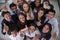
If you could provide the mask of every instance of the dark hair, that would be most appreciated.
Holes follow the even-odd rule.
[[[44,12],[44,8],[40,8],[37,13],[40,11],[40,10]],[[43,16],[39,19],[45,19],[45,16],[43,12]],[[38,19],[38,18],[39,17],[35,18]],[[38,16],[38,15],[37,14],[37,16]],[[38,21],[38,20],[37,19],[37,21]]]
[[[41,31],[42,33],[42,31],[46,24],[47,26],[48,24],[49,30],[49,32],[45,34],[50,34],[52,30],[52,25],[49,23],[47,23],[43,25]]]
[[[5,12],[4,10],[1,15],[4,17],[5,14],[10,14],[10,12],[8,11]]]
[[[46,2],[48,2],[50,6],[50,3],[49,0],[44,0],[43,3]]]
[[[34,26],[36,29],[36,24],[35,23],[31,23],[30,22],[29,27],[32,26]]]
[[[18,18],[21,14],[22,15],[26,18],[26,15],[22,12],[21,11],[18,15]]]
[[[20,15],[24,16],[25,18],[25,22],[26,20],[26,15],[22,12],[21,11],[18,15],[18,19]]]
[[[9,7],[10,9],[15,6],[17,7],[16,4],[12,3],[9,5]]]
[[[44,11],[44,8],[40,8],[38,11],[39,13],[40,10]]]
[[[41,3],[41,0],[38,1]],[[36,3],[36,0],[35,1]]]
[[[51,12],[55,13],[54,14],[55,16],[56,11],[54,10],[48,10],[48,13]]]

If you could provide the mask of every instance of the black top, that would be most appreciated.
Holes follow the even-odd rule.
[[[19,32],[20,30],[25,28],[26,23],[22,23],[19,21],[17,22],[18,30]]]
[[[4,26],[5,23],[9,28],[10,29],[12,24],[15,24],[14,21],[11,21],[9,22],[4,19],[3,19],[1,23],[2,27],[2,34],[7,34],[3,32]]]
[[[38,20],[38,16],[36,12],[34,15],[34,21],[35,23],[39,21],[41,21],[41,24],[43,24],[39,26],[35,25],[38,27],[39,31],[44,24],[44,22],[46,18],[47,17],[43,16],[39,19],[41,20]]]
[[[15,14],[13,16],[12,14],[12,19],[17,25],[17,23],[19,19],[18,20],[18,16],[19,15]]]
[[[48,34],[41,32],[40,39],[41,40],[43,39],[41,38],[46,38],[44,39],[49,40],[51,38],[51,34],[52,33]]]
[[[33,8],[37,8],[35,4],[35,1],[30,4],[33,11],[35,9]],[[41,8],[41,4],[37,7],[40,8]]]

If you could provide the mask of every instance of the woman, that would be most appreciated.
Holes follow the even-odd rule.
[[[23,5],[23,13],[27,16],[27,20],[33,20],[34,18],[34,16],[31,8],[29,4],[25,2]]]
[[[18,14],[18,16],[19,20],[17,24],[18,27],[18,31],[25,31],[25,28],[27,28],[26,24],[27,26],[26,21],[26,16],[22,13]]]
[[[44,13],[44,9],[40,9],[36,15],[35,16],[35,22],[39,30],[40,30],[42,25],[44,24],[45,18]]]
[[[23,5],[23,12],[26,16],[27,22],[28,25],[33,22],[34,22],[34,16],[31,8],[29,4],[25,2]]]
[[[41,28],[40,34],[41,32],[40,39],[41,40],[49,40],[51,38],[51,34],[52,28],[51,24],[47,23]]]

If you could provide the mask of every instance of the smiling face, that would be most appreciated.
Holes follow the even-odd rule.
[[[40,10],[39,9],[38,16],[40,18],[44,15],[44,11]]]
[[[45,25],[42,30],[43,33],[48,33],[49,31],[49,26],[47,25]]]
[[[24,3],[26,4],[23,4],[23,10],[26,12],[28,12],[29,8],[28,4]]]
[[[30,34],[31,33],[35,31],[35,27],[34,26],[30,26],[29,29]]]
[[[23,23],[25,23],[25,16],[21,15],[19,15],[19,21]]]
[[[15,6],[11,8],[13,12],[16,12],[17,11],[17,7]]]
[[[54,12],[49,12],[48,14],[48,18],[51,19],[55,16]]]
[[[10,21],[11,21],[11,15],[8,13],[4,15],[5,20]]]

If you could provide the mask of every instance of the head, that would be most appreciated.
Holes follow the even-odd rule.
[[[48,13],[48,18],[50,19],[54,18],[56,12],[54,11],[56,10],[49,10]]]
[[[19,21],[22,23],[25,23],[26,22],[26,18],[25,14],[21,12],[21,13],[18,14]]]
[[[35,0],[35,4],[37,8],[38,7],[40,6],[41,0]]]
[[[23,5],[24,1],[25,0],[17,0],[18,5],[21,6]]]
[[[13,3],[12,2],[9,6],[10,9],[14,12],[18,11],[17,10],[17,5]]]
[[[29,4],[25,2],[23,5],[23,10],[24,12],[28,12],[30,9],[30,5]]]
[[[29,29],[29,33],[30,31],[31,33],[35,31],[36,27],[37,26],[33,23],[31,23],[28,28]]]
[[[15,36],[13,37],[17,36],[17,30],[18,30],[16,25],[14,24],[12,24],[11,26],[10,33],[11,31],[11,35]]]
[[[48,5],[50,4],[49,0],[45,0],[43,1],[43,5],[49,6]]]
[[[42,8],[40,9],[39,9],[38,13],[38,17],[41,18],[44,14],[44,9]]]
[[[6,11],[7,12],[2,12],[2,15],[6,21],[11,21],[11,17],[10,12]]]
[[[43,26],[42,31],[44,33],[48,33],[46,34],[51,33],[52,29],[52,25],[48,23],[47,23]]]

